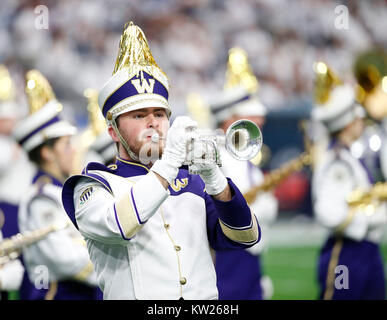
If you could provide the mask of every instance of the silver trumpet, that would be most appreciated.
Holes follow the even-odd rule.
[[[263,139],[261,131],[255,123],[246,119],[240,119],[242,120],[235,121],[227,130],[225,135],[218,132],[210,134],[200,134],[193,130],[187,133],[191,133],[193,132],[198,134],[188,134],[189,138],[187,140],[187,156],[183,164],[188,166],[190,174],[199,174],[201,171],[201,165],[206,164],[215,164],[221,167],[222,163],[219,148],[220,145],[224,145],[226,149],[235,159],[243,161],[251,160],[258,154],[262,147]],[[152,142],[158,142],[160,138],[156,132],[152,137]]]

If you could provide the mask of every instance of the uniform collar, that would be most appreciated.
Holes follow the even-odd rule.
[[[151,168],[141,163],[134,161],[125,160],[121,158],[117,157],[116,160],[115,164],[116,168],[116,172],[119,176],[126,177],[134,176],[139,175],[144,175],[148,173],[150,169]]]
[[[37,183],[38,184],[52,184],[59,187],[63,187],[63,183],[56,178],[52,175],[41,169],[39,169],[34,177],[32,181],[33,184]]]

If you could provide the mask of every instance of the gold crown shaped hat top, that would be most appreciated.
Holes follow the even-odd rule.
[[[163,106],[167,111],[170,116],[170,111],[168,103],[168,94],[169,88],[168,79],[165,73],[157,64],[152,54],[145,36],[142,30],[131,21],[125,25],[120,41],[119,50],[112,77],[101,90],[99,96],[99,105],[104,116],[109,122],[123,112],[143,107],[151,106],[153,102],[157,106]]]
[[[130,75],[138,74],[141,71],[145,71],[156,75],[159,73],[166,77],[166,75],[158,65],[153,57],[146,38],[142,30],[131,22],[125,24],[124,30],[121,36],[118,55],[114,69],[113,74],[123,69],[127,70]]]
[[[26,84],[25,91],[27,95],[30,111],[30,115],[41,109],[49,102],[56,101],[56,98],[52,88],[47,79],[37,70],[33,69],[26,73]],[[57,101],[58,112],[62,109],[62,105]]]
[[[330,132],[334,132],[340,130],[357,118],[361,118],[364,117],[365,113],[362,107],[356,103],[356,97],[354,88],[350,84],[344,83],[326,63],[320,61],[313,64],[313,68],[316,73],[314,87],[314,97],[315,103],[311,115],[313,119],[324,123]]]
[[[258,91],[259,85],[258,81],[253,72],[248,60],[248,55],[243,49],[236,47],[229,49],[228,64],[227,62],[226,79],[224,89],[229,89],[237,87],[242,87],[246,89],[249,93],[254,93]]]
[[[76,133],[76,128],[68,122],[61,118],[61,112],[63,107],[56,99],[55,95],[51,86],[45,77],[38,71],[33,69],[27,72],[25,77],[26,83],[25,89],[30,109],[30,114],[24,119],[18,123],[13,132],[14,137],[24,149],[28,152],[50,139],[57,138],[64,136],[73,135]]]
[[[10,74],[6,66],[4,65],[0,65],[0,103],[14,99],[15,90],[14,87]]]
[[[213,111],[217,116],[219,120],[223,120],[233,114],[237,114],[241,116],[266,116],[266,108],[259,100],[257,94],[259,86],[258,81],[253,72],[246,53],[242,48],[234,47],[229,50],[225,80],[222,96],[218,100],[213,103],[211,107]]]
[[[97,136],[105,131],[106,127],[106,122],[99,108],[98,101],[98,94],[99,94],[98,90],[91,88],[87,88],[84,92],[84,96],[87,98],[88,102],[87,108],[89,117],[90,126],[94,136]]]
[[[343,85],[342,80],[337,76],[333,70],[328,67],[326,63],[321,61],[314,63],[313,68],[315,72],[316,76],[315,75],[314,97],[315,101],[318,106],[324,106],[327,101],[329,100],[332,90],[337,87]]]

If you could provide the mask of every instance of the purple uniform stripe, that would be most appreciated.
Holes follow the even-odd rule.
[[[141,223],[139,224],[143,224],[147,221],[142,222],[139,215],[136,205],[133,195],[133,186],[131,189],[131,196],[132,200],[135,210],[138,220]]]
[[[114,203],[113,209],[114,207],[114,212],[116,221],[122,237],[125,240],[129,240],[132,238],[126,238],[124,233],[123,232],[120,224],[118,218],[116,210],[116,207]]]
[[[30,138],[38,132],[43,129],[55,123],[60,121],[60,118],[57,116],[55,116],[55,117],[49,120],[34,130],[25,137],[23,139],[19,140],[19,143],[22,145]]]

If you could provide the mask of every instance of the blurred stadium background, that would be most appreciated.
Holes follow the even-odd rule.
[[[32,68],[38,69],[47,77],[68,115],[81,129],[89,123],[83,91],[89,87],[100,88],[112,73],[118,49],[119,38],[124,24],[132,20],[144,30],[154,57],[171,80],[171,103],[174,117],[187,112],[186,99],[188,94],[194,92],[206,99],[220,91],[223,86],[228,50],[237,45],[246,51],[253,70],[259,81],[259,96],[269,111],[263,132],[264,142],[270,151],[262,166],[265,171],[273,170],[304,151],[304,134],[300,127],[300,120],[308,119],[313,99],[313,61],[324,60],[339,72],[343,78],[353,80],[352,67],[356,54],[375,46],[387,47],[387,2],[383,0],[362,1],[300,0],[132,0],[70,0],[64,1],[2,0],[0,4],[0,62],[8,66],[19,90],[21,114],[27,110],[23,94],[23,73]],[[276,188],[275,193],[280,202],[279,218],[270,231],[269,247],[263,256],[265,273],[272,278],[274,286],[274,299],[316,299],[318,295],[316,273],[318,250],[325,237],[325,230],[315,224],[310,204],[310,172],[306,169],[292,175]],[[335,7],[345,5],[349,11],[349,23],[346,29],[335,29]],[[39,13],[35,11],[40,4],[48,8],[48,29],[36,29],[34,25]],[[382,247],[387,258],[387,240]]]

